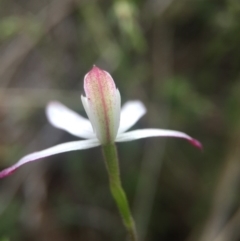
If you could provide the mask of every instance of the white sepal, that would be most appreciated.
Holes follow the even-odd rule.
[[[36,160],[50,156],[61,153],[72,151],[87,149],[89,149],[100,145],[99,141],[96,139],[93,139],[89,140],[85,140],[69,142],[57,145],[40,151],[29,154],[20,159],[17,163],[10,167],[0,172],[0,178],[2,178],[11,174],[12,173],[21,166],[29,162],[38,161]]]
[[[171,137],[182,138],[186,139],[193,145],[201,149],[202,147],[201,143],[194,139],[188,135],[182,132],[172,130],[158,129],[139,129],[141,130],[136,130],[124,133],[118,135],[116,139],[116,142],[124,142],[131,141],[144,138],[151,137]]]

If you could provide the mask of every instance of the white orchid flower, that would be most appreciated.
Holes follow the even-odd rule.
[[[201,143],[184,133],[179,131],[160,129],[143,129],[126,132],[128,130],[146,113],[146,107],[139,101],[129,101],[121,108],[121,97],[119,92],[115,85],[114,81],[109,73],[95,66],[94,66],[90,72],[85,75],[84,82],[84,89],[87,97],[81,96],[81,99],[89,120],[81,116],[60,103],[55,101],[48,104],[46,108],[46,114],[48,119],[53,126],[66,131],[73,135],[88,140],[82,140],[69,142],[57,145],[25,156],[12,166],[0,172],[0,178],[7,176],[14,172],[19,167],[26,163],[34,161],[53,155],[65,152],[87,149],[102,145],[111,144],[115,142],[125,142],[148,137],[174,137],[187,139],[190,143],[199,148],[201,148]]]

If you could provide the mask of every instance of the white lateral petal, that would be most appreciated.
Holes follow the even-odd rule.
[[[120,123],[121,107],[121,97],[120,93],[118,89],[116,89],[116,104],[114,114],[114,134],[115,138],[116,138],[118,131]]]
[[[120,125],[118,133],[122,133],[131,128],[146,112],[146,109],[144,105],[141,101],[127,101],[123,106],[121,112],[120,121]]]
[[[27,155],[20,159],[17,163],[10,167],[5,169],[0,172],[0,178],[2,178],[11,174],[17,169],[21,166],[29,162],[35,161],[45,157],[65,152],[87,149],[95,147],[100,145],[98,140],[96,139],[92,139],[90,140],[85,140],[69,142],[57,145],[38,152],[35,152],[31,154]]]
[[[87,115],[90,121],[90,123],[92,127],[94,133],[96,133],[95,127],[96,125],[94,117],[90,107],[89,108],[89,103],[87,97],[84,97],[82,94],[81,96],[81,100],[86,113],[87,113]]]
[[[50,123],[55,127],[58,128],[62,129],[78,137],[89,139],[90,138],[95,138],[95,134],[93,132],[91,124],[89,120],[81,116],[72,110],[68,108],[62,104],[56,101],[53,101],[48,104],[46,108],[46,114]]]
[[[152,137],[161,137],[159,136],[166,137],[171,137],[182,138],[186,139],[193,145],[201,149],[202,147],[201,143],[195,139],[194,139],[188,135],[182,132],[172,130],[158,129],[143,129],[139,130],[136,130],[125,133],[119,134],[116,139],[117,142],[123,142],[130,141],[143,138]]]

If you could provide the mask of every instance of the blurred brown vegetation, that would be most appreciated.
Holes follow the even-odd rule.
[[[203,142],[204,149],[202,153],[182,140],[155,138],[126,143],[118,144],[123,184],[131,204],[141,241],[240,241],[240,208],[239,204],[240,154],[240,120],[239,116],[240,92],[240,0],[150,0],[146,1],[72,0],[0,0],[0,165],[1,169],[15,162],[24,155],[75,138],[50,126],[45,117],[44,109],[49,100],[57,100],[85,115],[79,98],[83,91],[83,76],[95,64],[111,73],[122,95],[122,102],[132,99],[140,99],[148,107],[148,114],[135,126],[176,129],[183,131]],[[0,181],[0,241],[43,241],[57,240],[62,241],[77,240],[90,241],[113,240],[125,240],[125,231],[108,188],[108,182],[100,148],[62,154],[23,167],[12,176]]]

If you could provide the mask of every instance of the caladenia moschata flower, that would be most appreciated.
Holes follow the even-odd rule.
[[[131,216],[127,200],[120,181],[117,154],[114,142],[124,142],[149,137],[155,137],[159,136],[183,138],[187,140],[196,147],[201,148],[201,143],[182,132],[170,130],[158,129],[143,129],[126,132],[130,128],[146,113],[145,106],[139,101],[130,101],[123,105],[121,110],[121,97],[119,91],[116,87],[114,81],[109,73],[94,66],[90,72],[85,75],[84,82],[84,88],[86,97],[81,96],[82,103],[89,119],[84,118],[60,103],[55,101],[48,104],[46,110],[47,117],[51,124],[56,127],[64,130],[76,136],[87,140],[74,141],[57,145],[44,150],[27,155],[21,159],[14,165],[0,172],[0,178],[7,176],[14,172],[19,167],[26,163],[38,160],[45,157],[60,153],[91,148],[102,145],[102,147],[109,176],[111,191],[121,213],[124,223],[128,230],[132,240],[136,240],[136,235],[133,220]]]

